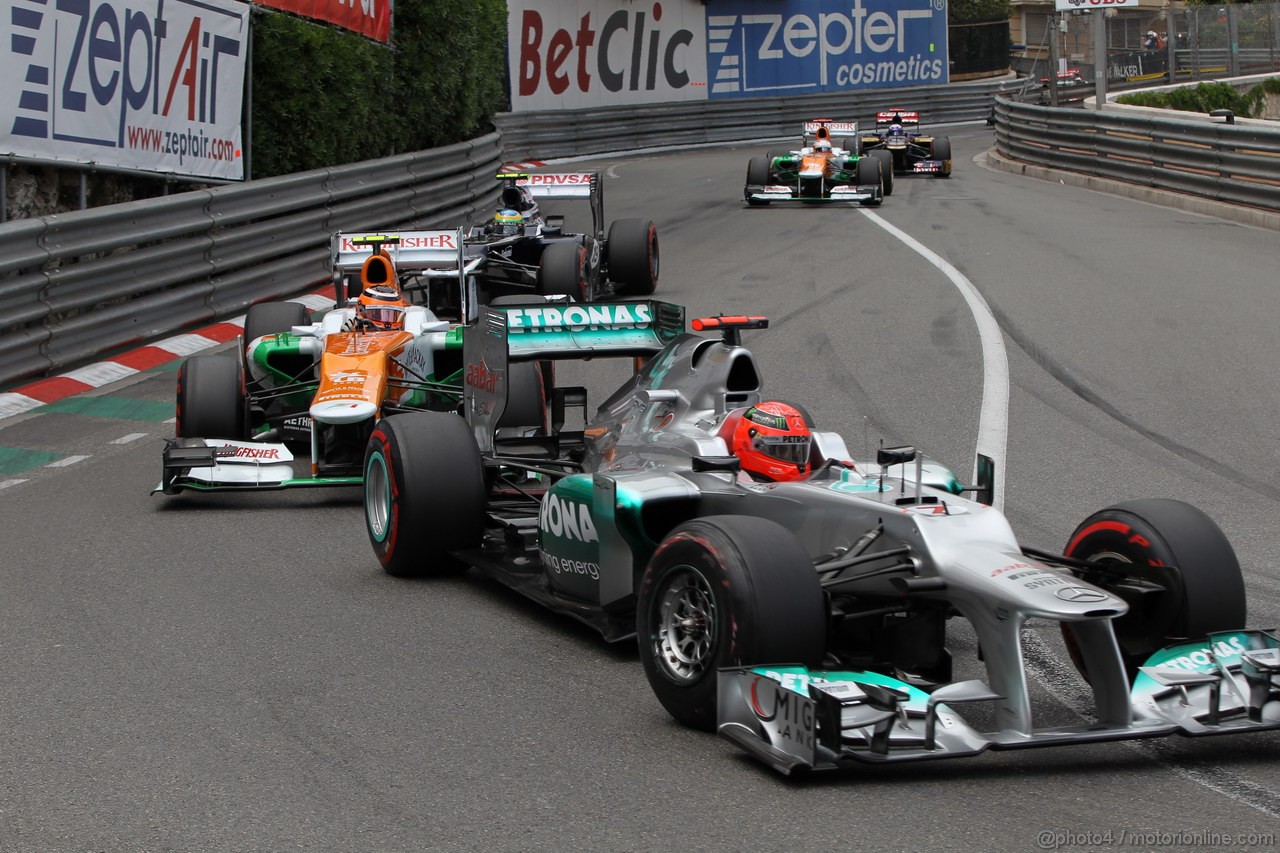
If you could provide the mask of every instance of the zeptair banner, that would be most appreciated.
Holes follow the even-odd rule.
[[[5,31],[0,54],[0,72],[9,82],[0,93],[0,153],[54,162],[64,161],[194,177],[243,180],[241,118],[249,29],[249,5],[221,0],[0,0]]]

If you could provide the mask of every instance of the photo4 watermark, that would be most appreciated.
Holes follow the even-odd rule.
[[[1046,830],[1038,831],[1035,845],[1041,850],[1096,849],[1100,848],[1167,849],[1223,850],[1238,849],[1253,849],[1276,845],[1276,833],[1175,830],[1160,830],[1148,831],[1123,829],[1099,831]]]

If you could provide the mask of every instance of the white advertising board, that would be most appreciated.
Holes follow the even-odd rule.
[[[706,99],[706,9],[702,3],[686,0],[509,0],[508,48],[513,111],[565,109]]]
[[[0,0],[5,30],[0,56],[4,78],[12,81],[0,94],[0,153],[43,160],[85,163],[188,176],[235,180],[243,179],[241,116],[249,30],[249,5],[221,0]]]
[[[1137,7],[1141,6],[1141,0],[1055,0],[1055,9],[1059,11],[1105,9],[1128,7]]]

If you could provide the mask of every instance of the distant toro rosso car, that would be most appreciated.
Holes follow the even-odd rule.
[[[929,174],[939,177],[949,177],[952,169],[951,147],[948,137],[938,137],[920,132],[920,112],[897,109],[877,112],[874,132],[859,136],[859,147],[864,153],[888,152],[891,157],[893,172],[900,174]]]
[[[834,201],[858,202],[868,206],[878,206],[893,190],[892,158],[887,154],[877,153],[861,156],[856,147],[857,123],[815,119],[805,123],[799,149],[749,159],[743,197],[749,205],[766,205],[775,201],[821,202]],[[844,138],[833,134],[849,134],[855,141]]]
[[[254,490],[359,484],[365,443],[377,417],[395,412],[457,409],[463,393],[461,325],[475,316],[475,297],[461,230],[335,234],[331,257],[338,304],[313,323],[303,305],[291,302],[254,304],[247,314],[244,336],[235,354],[197,355],[186,360],[178,371],[176,436],[163,451],[163,477],[156,489],[170,495],[185,491]],[[509,416],[537,427],[545,417],[541,371],[530,363],[508,377],[528,407]],[[298,449],[307,448],[309,458],[294,458]]]
[[[682,309],[660,303],[505,306],[487,310],[464,334],[468,381],[464,414],[396,414],[379,421],[365,455],[365,520],[373,552],[393,575],[443,575],[473,567],[552,609],[592,625],[610,640],[637,639],[645,676],[663,707],[683,724],[719,733],[781,773],[970,756],[986,751],[1089,743],[1175,734],[1199,736],[1280,728],[1280,634],[1242,628],[1246,599],[1240,565],[1222,531],[1204,513],[1176,499],[1134,500],[1109,507],[1081,521],[1061,553],[1024,547],[992,500],[996,472],[991,460],[979,457],[976,487],[962,487],[953,473],[908,447],[884,448],[874,461],[853,461],[839,434],[813,428],[804,441],[785,443],[799,477],[766,482],[747,477],[725,426],[762,424],[763,371],[739,335],[765,325],[763,318],[710,317],[691,324],[715,337],[686,333]],[[644,366],[589,415],[584,388],[554,387],[547,431],[503,437],[494,426],[506,407],[509,371],[529,359],[602,358],[645,358]],[[1093,721],[1066,727],[1038,727],[1022,650],[1022,627],[1031,619],[1058,623],[1096,701]],[[946,634],[955,617],[971,623],[986,672],[982,679],[955,681]],[[995,726],[972,723],[965,710],[981,703]]]
[[[606,228],[602,178],[598,172],[548,173],[505,170],[496,175],[503,185],[499,209],[491,220],[468,230],[464,253],[481,290],[481,302],[495,296],[527,294],[564,295],[586,303],[614,297],[650,296],[657,286],[660,264],[657,228],[651,220],[635,218],[617,219]],[[589,206],[592,223],[590,232],[579,233],[565,230],[565,215],[545,214],[540,208],[540,201],[583,199]]]

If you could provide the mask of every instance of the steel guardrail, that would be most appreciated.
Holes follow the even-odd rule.
[[[1009,159],[1230,203],[1280,212],[1280,128],[1188,120],[1142,112],[1095,111],[1020,103],[1005,97],[997,97],[994,115],[996,149]]]
[[[253,303],[290,296],[328,282],[329,237],[338,230],[455,225],[496,202],[498,187],[492,177],[502,163],[499,133],[491,133],[469,142],[371,161],[0,225],[0,385],[64,369],[109,351],[244,312]]]
[[[494,116],[508,157],[543,160],[613,151],[799,136],[802,122],[820,116],[872,124],[877,111],[899,108],[921,111],[926,128],[934,124],[987,119],[993,96],[1006,84],[996,81],[872,90],[800,96],[691,101],[625,107],[505,113]]]

